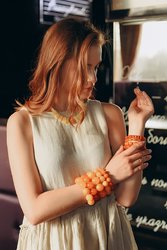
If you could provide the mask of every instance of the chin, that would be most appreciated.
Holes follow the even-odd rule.
[[[92,89],[91,91],[85,90],[87,91],[83,91],[80,97],[82,100],[89,99],[92,95]]]

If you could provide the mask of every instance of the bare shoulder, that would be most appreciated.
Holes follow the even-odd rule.
[[[121,109],[118,105],[112,103],[108,103],[102,102],[102,106],[106,117],[108,119],[113,119],[111,118],[116,119],[116,118],[120,119],[121,116],[122,118],[123,114],[123,113]]]
[[[13,132],[14,133],[20,131],[21,133],[25,133],[26,135],[30,135],[31,133],[31,126],[29,116],[27,111],[23,110],[20,110],[15,112],[8,118],[7,125],[7,133]]]
[[[117,151],[121,144],[122,146],[126,132],[126,131],[124,119],[123,113],[120,107],[112,103],[102,103],[103,108],[105,115],[108,128],[108,131],[109,139],[113,154]]]

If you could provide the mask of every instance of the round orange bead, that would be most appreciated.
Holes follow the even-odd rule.
[[[111,178],[109,176],[106,180],[107,182],[111,182]]]
[[[104,190],[100,192],[99,191],[99,196],[102,198],[104,198],[107,194],[105,190]]]
[[[93,200],[93,195],[89,194],[87,194],[85,198],[86,198],[87,201]]]
[[[108,178],[109,176],[106,172],[104,175],[105,178]]]
[[[108,186],[108,182],[107,181],[103,181],[102,185],[103,183],[103,186],[107,187],[105,186]]]
[[[86,186],[86,183],[82,181],[82,182],[79,183],[79,185],[83,188],[87,187]]]
[[[106,172],[106,170],[102,169],[101,168],[101,173],[104,175]]]
[[[83,194],[86,196],[88,194],[90,194],[90,190],[88,188],[84,188],[83,190]]]
[[[112,182],[110,182],[107,184],[111,187],[114,186]]]
[[[80,177],[78,177],[75,179],[75,183],[78,184],[82,181],[82,178]]]
[[[92,183],[96,185],[97,184],[101,181],[100,180],[98,177],[94,177],[93,179],[92,177]]]
[[[109,186],[105,187],[105,192],[106,190],[107,195],[111,194],[111,188],[112,187]]]
[[[99,191],[101,191],[105,188],[104,187],[103,185],[99,183],[99,184],[96,185],[96,189]]]
[[[87,188],[92,189],[94,186],[95,185],[91,182],[88,182],[87,184]]]
[[[88,202],[88,205],[94,205],[95,204],[95,200],[88,200],[87,204]]]
[[[92,195],[96,195],[97,193],[97,189],[93,188],[92,188],[90,192]]]
[[[98,177],[102,176],[101,175],[100,171],[96,171],[96,176]]]
[[[87,172],[87,176],[91,179],[95,176],[95,173],[93,172]]]
[[[105,189],[106,192],[110,192],[111,191],[111,187],[110,186],[106,186]]]
[[[87,176],[83,178],[83,181],[86,183],[88,183],[90,180]]]
[[[85,174],[80,177],[83,179],[89,177]]]
[[[105,181],[105,177],[104,176],[100,176],[100,180],[101,182]]]

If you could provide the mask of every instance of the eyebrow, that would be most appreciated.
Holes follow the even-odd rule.
[[[101,60],[94,66],[97,66],[101,64],[102,62],[102,60]],[[88,66],[92,66],[92,64],[88,63]]]

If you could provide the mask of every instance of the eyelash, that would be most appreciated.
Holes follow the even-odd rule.
[[[97,65],[94,70],[97,71],[99,69],[100,65]],[[88,66],[88,70],[91,70],[91,66],[89,64]]]

